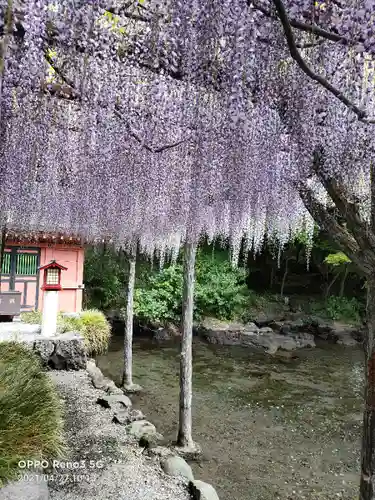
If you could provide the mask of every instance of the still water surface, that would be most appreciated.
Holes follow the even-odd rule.
[[[192,464],[195,476],[214,485],[221,499],[243,500],[338,499],[352,500],[357,498],[361,423],[361,403],[363,356],[360,349],[325,344],[313,349],[298,351],[298,360],[281,361],[246,348],[210,346],[195,339],[193,350],[194,360],[193,437],[205,451],[201,462]],[[153,344],[147,339],[136,339],[134,346],[134,381],[142,385],[145,390],[143,394],[133,399],[134,403],[168,440],[173,441],[176,436],[178,413],[178,383],[179,367],[178,344]],[[114,337],[109,353],[96,359],[103,373],[119,383],[123,356],[121,337]]]

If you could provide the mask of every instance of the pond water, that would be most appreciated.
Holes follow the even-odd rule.
[[[193,439],[201,445],[204,453],[200,463],[191,463],[195,476],[212,484],[216,489],[220,499],[248,500],[303,499],[339,499],[352,500],[358,497],[360,441],[362,413],[363,357],[360,349],[325,344],[313,349],[298,351],[296,360],[280,360],[246,348],[209,346],[195,338],[193,350],[194,360]],[[168,343],[155,345],[148,340],[136,339],[134,345],[134,381],[143,386],[145,392],[133,399],[134,403],[169,441],[175,440],[178,420],[178,382],[179,370],[178,345]],[[122,337],[114,337],[108,354],[98,357],[97,361],[104,374],[119,383],[122,366]]]

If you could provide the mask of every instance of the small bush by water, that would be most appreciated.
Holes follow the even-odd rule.
[[[111,335],[111,328],[103,313],[98,310],[93,309],[84,311],[78,317],[64,317],[64,322],[62,327],[63,331],[77,331],[81,333],[84,338],[89,353],[101,354],[107,351]]]
[[[198,255],[196,266],[195,298],[194,313],[195,320],[199,320],[203,316],[213,316],[219,319],[232,319],[241,314],[247,301],[248,290],[245,284],[246,272],[241,268],[233,268],[229,261],[216,259],[206,255]],[[183,269],[181,263],[163,268],[161,271],[149,275],[145,283],[135,290],[134,301],[134,313],[141,322],[158,322],[163,323],[180,321],[182,304],[182,292]]]
[[[344,321],[350,323],[360,323],[362,317],[364,313],[363,306],[356,298],[339,297],[333,296],[328,297],[326,301],[316,302],[312,303],[311,311],[334,321]]]
[[[61,403],[54,386],[42,368],[38,359],[33,353],[17,343],[3,341],[0,345],[0,488],[6,482],[16,477],[19,471],[18,464],[19,460],[36,460],[56,458],[60,456],[64,450],[62,434],[63,427]]]
[[[182,266],[178,264],[163,268],[161,271],[148,276],[145,285],[135,289],[134,297],[134,313],[138,320],[145,323],[154,322],[158,322],[162,323],[178,321],[181,309],[182,271]]]
[[[248,296],[249,292],[245,283],[246,277],[246,269],[239,267],[233,267],[228,260],[220,260],[203,254],[197,261],[196,268],[196,286],[195,295],[196,313],[197,319],[203,316],[208,316],[212,315],[219,319],[233,319],[241,314],[248,301]]]

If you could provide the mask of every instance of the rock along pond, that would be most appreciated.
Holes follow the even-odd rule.
[[[193,437],[203,448],[202,461],[191,464],[196,477],[210,483],[216,488],[220,499],[247,500],[354,499],[358,497],[359,465],[362,412],[363,358],[361,348],[322,344],[316,348],[296,351],[297,359],[281,360],[241,347],[217,347],[194,340],[194,353]],[[178,414],[179,368],[178,344],[153,344],[148,340],[136,339],[134,345],[134,381],[142,385],[145,392],[133,399],[134,403],[170,442],[176,438]],[[108,354],[96,358],[103,373],[119,384],[122,367],[122,337],[114,337]]]

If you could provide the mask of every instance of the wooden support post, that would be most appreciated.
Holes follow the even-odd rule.
[[[133,383],[132,367],[133,361],[132,362],[133,339],[133,308],[134,294],[136,270],[136,249],[132,249],[127,256],[129,265],[129,271],[127,293],[127,302],[124,337],[124,358],[122,381],[122,388],[128,393],[141,392],[142,387]]]
[[[177,446],[182,448],[187,453],[196,452],[198,449],[192,438],[192,357],[193,321],[194,290],[195,270],[196,244],[186,242],[184,248],[184,262],[183,271],[184,275],[183,290],[182,321],[182,331],[180,361],[180,394],[179,417],[179,426],[177,442]]]

